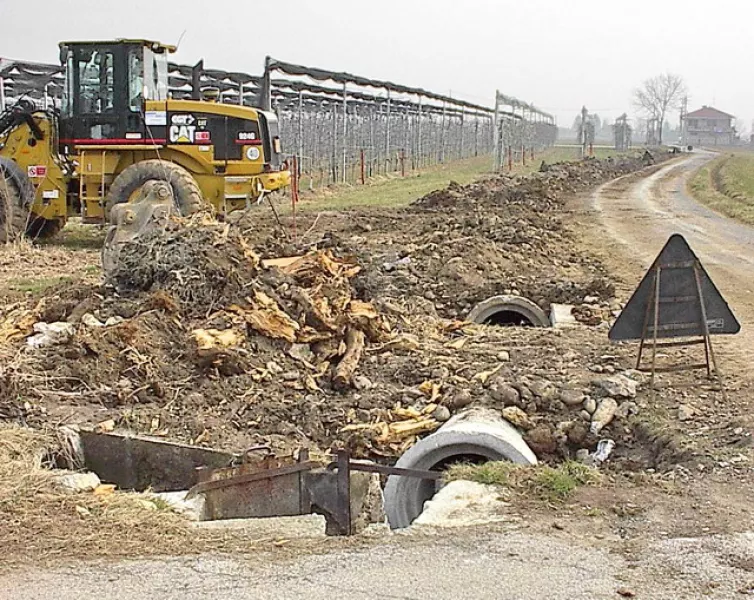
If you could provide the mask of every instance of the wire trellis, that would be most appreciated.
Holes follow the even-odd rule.
[[[193,66],[169,64],[169,89],[173,98],[201,98],[200,90],[209,87],[218,88],[221,102],[267,108],[277,113],[284,152],[297,164],[299,186],[314,189],[337,183],[365,183],[369,178],[393,174],[406,174],[411,171],[473,157],[490,156],[493,167],[498,170],[527,159],[555,142],[557,129],[553,117],[530,104],[497,92],[494,109],[425,90],[350,74],[292,64],[267,57],[263,76],[204,68],[203,61]],[[0,100],[11,101],[22,93],[48,104],[49,94],[58,95],[62,77],[62,67],[5,60],[0,65]]]

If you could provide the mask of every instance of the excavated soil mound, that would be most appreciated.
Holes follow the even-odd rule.
[[[474,404],[496,408],[521,429],[540,458],[574,456],[579,449],[593,449],[600,436],[611,436],[625,449],[633,446],[632,430],[626,425],[637,411],[636,396],[643,383],[640,374],[623,372],[630,349],[609,349],[604,332],[582,327],[569,332],[476,326],[458,320],[475,302],[499,293],[521,293],[544,306],[554,301],[590,302],[592,323],[604,328],[613,290],[600,265],[580,252],[562,222],[565,195],[641,167],[637,160],[554,165],[529,177],[494,176],[466,187],[451,185],[399,211],[366,211],[327,216],[306,225],[309,239],[287,240],[261,218],[253,226],[192,222],[144,237],[121,248],[120,265],[100,288],[66,288],[36,304],[7,306],[0,317],[0,418],[37,426],[55,423],[82,423],[106,429],[124,429],[240,451],[261,442],[277,448],[347,446],[360,456],[394,457],[459,410]],[[280,260],[282,247],[300,257]]]

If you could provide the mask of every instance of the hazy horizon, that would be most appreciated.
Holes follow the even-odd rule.
[[[32,11],[22,3],[0,0],[0,19],[20,26],[5,31],[0,41],[0,57],[57,64],[59,41],[70,39],[148,38],[175,44],[185,30],[175,61],[191,65],[203,57],[206,67],[260,74],[266,54],[282,60],[416,86],[490,106],[496,89],[532,103],[556,116],[561,127],[570,127],[581,106],[612,120],[625,111],[633,118],[640,116],[631,101],[632,91],[648,78],[667,71],[683,76],[688,86],[690,111],[708,104],[736,116],[749,132],[754,113],[751,86],[739,69],[741,51],[754,23],[754,3],[741,0],[722,0],[714,5],[698,2],[634,0],[624,10],[596,0],[557,1],[553,0],[506,1],[473,0],[463,3],[435,0],[431,3],[389,0],[367,6],[344,0],[291,0],[285,4],[217,0],[209,4],[192,0],[135,1],[110,7],[90,0],[71,2],[39,0]]]

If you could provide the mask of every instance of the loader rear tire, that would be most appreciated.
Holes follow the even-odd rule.
[[[29,216],[29,204],[26,190],[22,189],[18,179],[19,173],[11,171],[14,167],[0,161],[0,243],[7,243],[21,239],[25,234]],[[26,176],[20,172],[21,178]],[[21,170],[15,167],[19,172]]]
[[[112,208],[117,204],[127,202],[134,198],[134,194],[144,186],[150,180],[166,181],[171,185],[177,209],[182,216],[187,216],[201,210],[205,205],[200,188],[191,173],[179,165],[163,160],[153,159],[139,162],[126,168],[116,177],[111,186],[108,194],[106,206],[106,214],[109,219]]]

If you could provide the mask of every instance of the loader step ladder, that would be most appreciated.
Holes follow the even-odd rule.
[[[649,301],[647,302],[636,367],[637,370],[650,373],[650,388],[654,390],[655,375],[659,372],[674,372],[688,370],[706,369],[708,377],[712,376],[713,371],[718,381],[723,398],[726,399],[722,378],[717,366],[715,355],[711,342],[700,275],[701,267],[698,259],[681,263],[657,264],[654,270],[654,279]],[[705,363],[684,364],[662,367],[658,367],[656,363],[658,348],[694,346],[692,345],[704,345]],[[692,270],[696,293],[685,296],[660,296],[660,284],[663,269],[684,270]],[[660,312],[663,307],[679,303],[695,304],[698,309],[699,320],[694,322],[660,325]],[[671,330],[678,332],[702,330],[702,335],[688,335],[685,340],[658,342],[658,333]],[[642,367],[643,354],[648,338],[651,339],[652,354],[650,367]],[[650,325],[650,318],[654,321]]]
[[[83,209],[86,205],[88,201],[102,202],[105,196],[106,159],[107,150],[101,150],[101,165],[99,171],[83,170],[85,164],[89,164],[86,160],[86,151],[81,151],[81,166],[82,170],[79,179],[79,200]],[[100,195],[96,196],[86,196],[86,182],[91,180],[93,176],[100,176]]]

